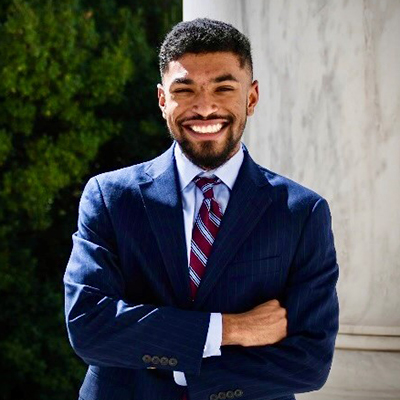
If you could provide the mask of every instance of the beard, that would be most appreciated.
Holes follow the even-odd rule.
[[[228,118],[224,117],[229,121],[229,125],[225,134],[226,136],[222,150],[218,150],[217,145],[213,140],[197,142],[197,143],[192,142],[182,126],[181,122],[177,124],[177,129],[179,129],[179,135],[175,134],[172,129],[168,126],[170,135],[180,146],[183,152],[190,161],[199,167],[206,170],[213,170],[219,167],[229,160],[233,156],[233,152],[240,141],[244,131],[246,123],[246,119],[239,125],[237,135],[233,132],[232,127],[234,120],[232,117]]]

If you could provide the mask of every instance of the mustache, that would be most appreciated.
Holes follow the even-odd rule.
[[[228,115],[229,116],[215,115],[211,115],[207,117],[197,116],[189,117],[179,120],[178,123],[181,124],[185,122],[200,121],[205,121],[217,119],[221,119],[225,120],[230,123],[233,122],[234,118],[232,116]]]

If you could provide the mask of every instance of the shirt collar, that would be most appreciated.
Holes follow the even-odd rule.
[[[193,163],[186,157],[178,143],[176,143],[174,147],[174,154],[176,162],[180,184],[181,190],[182,191],[191,183],[196,176],[202,176],[209,177],[213,175],[219,178],[230,189],[232,189],[237,177],[244,158],[243,146],[240,146],[239,151],[221,166],[213,170],[205,171]]]

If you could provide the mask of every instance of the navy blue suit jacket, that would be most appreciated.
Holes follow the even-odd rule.
[[[186,375],[190,400],[240,398],[244,400],[293,399],[293,394],[319,389],[326,381],[330,368],[338,326],[338,306],[335,288],[338,273],[328,205],[319,195],[289,180],[257,165],[246,151],[243,162],[195,300],[191,302],[182,209],[177,172],[172,148],[154,160],[94,177],[87,184],[81,198],[77,231],[73,236],[73,248],[64,279],[66,291],[66,318],[70,341],[75,351],[90,366],[79,394],[85,400],[180,400],[184,389],[173,381],[172,370],[183,371]],[[288,337],[275,345],[255,347],[222,346],[222,356],[202,358],[211,312],[241,313],[271,299],[279,299],[288,311]]]

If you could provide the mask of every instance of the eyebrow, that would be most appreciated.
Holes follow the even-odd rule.
[[[233,81],[238,82],[238,78],[237,80],[232,74],[228,73],[229,74],[222,75],[218,77],[216,77],[213,81],[213,82],[218,83],[225,81]]]
[[[212,82],[216,83],[220,83],[226,81],[231,81],[238,82],[238,78],[237,80],[232,74],[228,73],[217,77],[212,80]],[[184,84],[189,85],[194,84],[194,81],[192,79],[188,78],[175,78],[172,83],[173,84]]]
[[[194,84],[194,81],[192,79],[186,78],[175,78],[172,83],[173,84],[188,84],[186,85]]]

